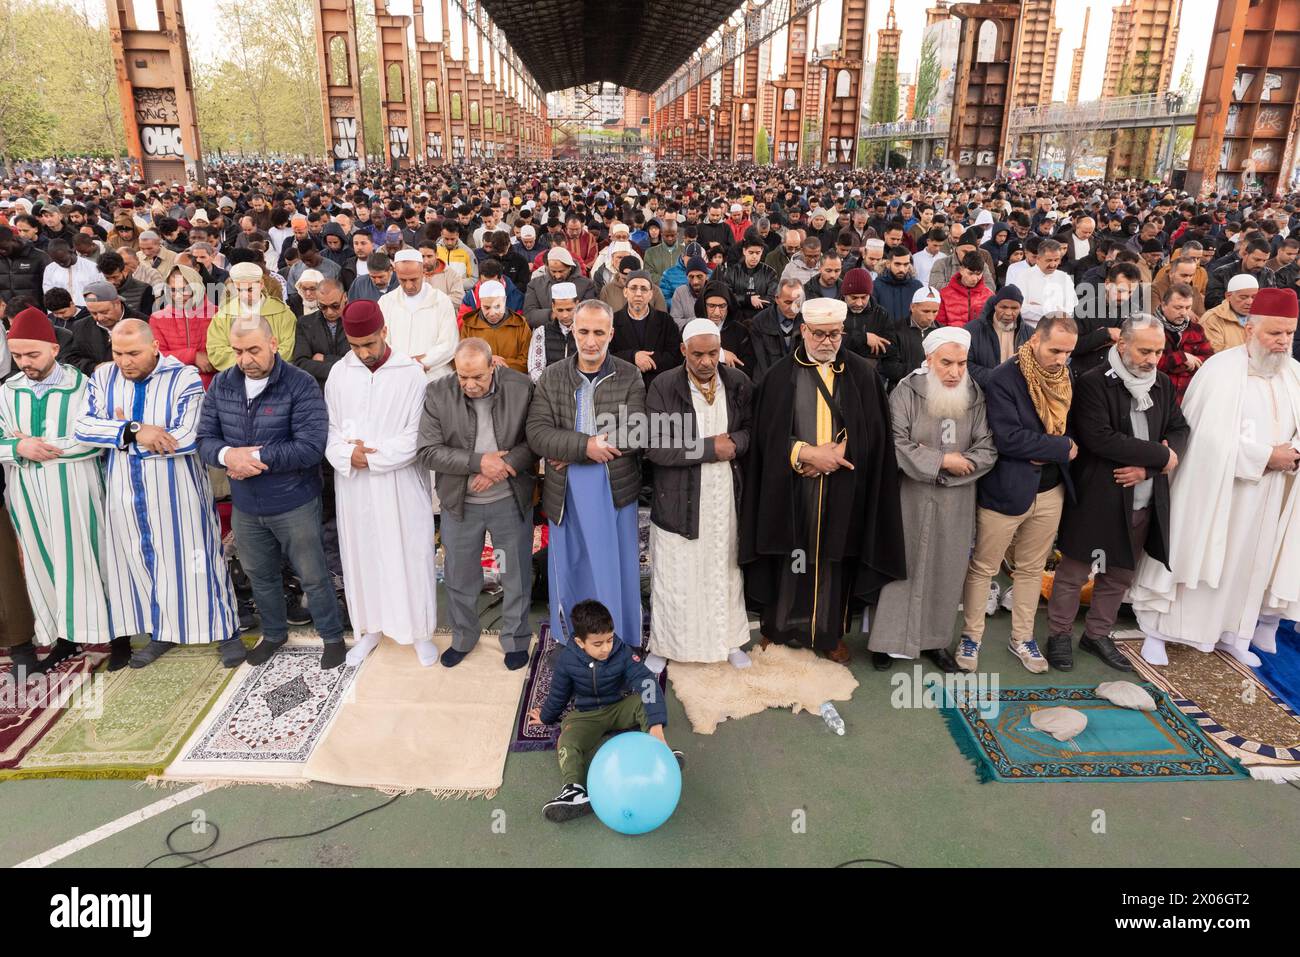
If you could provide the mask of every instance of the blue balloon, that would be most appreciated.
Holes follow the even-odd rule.
[[[594,812],[603,823],[616,832],[631,835],[648,833],[666,822],[676,808],[681,792],[681,772],[675,756],[667,746],[649,734],[638,732],[626,732],[613,737],[600,748],[589,766],[587,787]]]

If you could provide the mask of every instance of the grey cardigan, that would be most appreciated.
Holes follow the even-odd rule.
[[[607,463],[614,507],[619,508],[637,501],[641,485],[640,453],[645,435],[645,389],[641,372],[636,366],[609,354],[595,385],[594,406],[597,417],[616,416],[626,431],[622,435],[612,434],[607,439],[624,453]],[[546,367],[536,385],[527,423],[527,441],[538,456],[568,463],[591,464],[585,452],[589,436],[576,431],[577,397],[581,377],[577,369],[578,356],[574,355]],[[548,518],[557,525],[563,522],[568,470],[548,466],[544,471],[542,503]]]
[[[421,465],[435,473],[435,484],[442,509],[458,518],[462,517],[470,477],[481,470],[481,454],[475,452],[477,419],[472,403],[465,395],[456,376],[450,374],[427,385],[416,456]],[[508,450],[505,460],[518,473],[508,480],[522,513],[526,515],[531,511],[536,479],[537,455],[530,449],[525,433],[534,386],[528,376],[507,368],[496,368],[494,375],[491,409],[493,428],[499,448]]]

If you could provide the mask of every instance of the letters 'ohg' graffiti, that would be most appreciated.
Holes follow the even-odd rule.
[[[180,127],[172,126],[146,126],[141,128],[141,142],[144,155],[150,157],[182,157],[184,153]]]

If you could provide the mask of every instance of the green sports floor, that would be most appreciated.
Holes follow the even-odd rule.
[[[554,752],[509,754],[502,791],[492,800],[445,801],[415,794],[319,836],[261,844],[212,862],[216,866],[830,866],[862,859],[879,859],[906,866],[1256,867],[1300,865],[1300,787],[1264,781],[980,784],[934,710],[892,708],[890,674],[875,673],[859,637],[852,668],[860,684],[851,701],[838,705],[849,731],[835,737],[817,715],[772,711],[720,725],[713,736],[693,735],[669,684],[669,740],[688,754],[681,803],[670,821],[654,833],[633,838],[611,832],[592,816],[558,826],[543,819],[540,806],[559,788]],[[221,830],[215,853],[263,838],[314,831],[389,800],[377,792],[316,784],[299,790],[244,786],[213,790],[84,848],[52,866],[138,867],[165,851],[164,838],[174,827],[193,821],[196,811]],[[31,780],[0,783],[0,867],[13,865],[185,789],[155,789],[124,781]],[[981,670],[999,673],[1003,686],[1051,683],[1090,684],[1117,676],[1089,655],[1079,655],[1070,675],[1031,676],[1005,648],[1010,616],[1004,611],[988,621]],[[183,828],[173,840],[178,849],[198,848],[212,839]],[[899,662],[894,671],[910,673],[913,663]],[[154,866],[171,868],[184,862],[172,858]]]

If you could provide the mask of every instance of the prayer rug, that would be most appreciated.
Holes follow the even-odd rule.
[[[305,774],[310,780],[346,786],[371,787],[391,794],[426,790],[441,798],[494,797],[501,786],[513,720],[525,678],[525,669],[507,670],[496,633],[485,632],[473,651],[454,668],[420,666],[414,648],[384,639],[363,666],[347,700],[306,764]],[[433,637],[441,653],[451,647],[451,632],[440,632]]]
[[[1208,654],[1182,644],[1167,643],[1168,666],[1152,666],[1140,657],[1141,642],[1123,640],[1115,645],[1129,658],[1141,675],[1168,693],[1173,701],[1225,754],[1241,763],[1255,778],[1269,780],[1300,780],[1300,716],[1262,682],[1254,670],[1218,651]]]
[[[756,643],[748,652],[752,662],[750,668],[738,669],[727,662],[707,663],[673,662],[671,666],[673,690],[697,734],[712,734],[720,723],[728,719],[742,718],[770,708],[790,708],[795,715],[804,710],[817,715],[823,702],[849,700],[859,683],[847,667],[817,656],[811,649],[800,649],[771,644],[764,650]]]
[[[976,765],[980,782],[1244,780],[1248,776],[1237,763],[1224,757],[1158,687],[1144,685],[1157,703],[1154,713],[1115,706],[1096,694],[1093,687],[1019,687],[957,695],[941,713],[961,752]],[[1087,727],[1072,740],[1063,742],[1034,727],[1030,719],[1034,711],[1063,705],[1086,715]]]
[[[0,770],[14,768],[68,710],[93,706],[99,695],[105,675],[91,678],[92,673],[108,658],[107,652],[89,651],[64,661],[44,675],[30,676],[23,686],[16,685],[10,674],[12,661],[7,652],[0,652]]]
[[[1259,653],[1262,665],[1253,670],[1273,692],[1294,712],[1300,713],[1300,635],[1296,631],[1294,622],[1284,621],[1279,627],[1276,638],[1277,652],[1273,654]]]
[[[162,773],[230,679],[232,673],[223,667],[215,645],[177,647],[143,669],[125,668],[104,677],[101,708],[69,710],[12,770],[0,771],[0,779],[28,778],[143,779]]]
[[[509,750],[514,752],[546,751],[556,749],[561,724],[539,726],[528,723],[529,710],[541,708],[549,694],[556,660],[564,647],[551,638],[549,622],[544,622],[539,626],[538,637],[528,667],[521,706],[516,717],[514,735]],[[659,687],[666,690],[667,668],[659,676]],[[563,710],[561,717],[573,709],[571,704]],[[648,612],[642,616],[648,621]]]
[[[307,760],[347,697],[358,669],[347,665],[329,670],[320,669],[321,645],[318,638],[299,644],[301,639],[291,638],[290,643],[259,668],[244,663],[209,715],[180,750],[178,758],[163,772],[162,781],[207,781],[217,783],[300,785],[307,783],[304,771]]]

